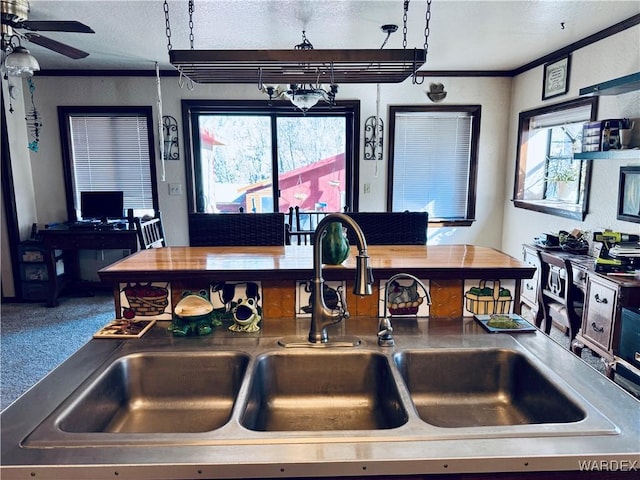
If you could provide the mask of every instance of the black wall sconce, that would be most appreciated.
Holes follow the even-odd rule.
[[[178,130],[176,118],[167,115],[162,117],[163,123],[164,160],[179,160],[178,137]]]
[[[375,116],[370,116],[365,120],[364,160],[382,160],[383,156],[383,144],[384,124],[382,119]]]

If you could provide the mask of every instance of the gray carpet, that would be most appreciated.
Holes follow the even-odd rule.
[[[592,353],[588,348],[584,348],[581,354],[582,360],[589,364],[602,374],[605,375],[605,370],[603,360],[599,356]],[[562,332],[553,326],[550,333],[550,337],[555,341],[560,344],[565,348],[569,349],[569,339],[568,335]]]
[[[60,298],[60,306],[53,308],[47,308],[41,303],[2,303],[0,313],[0,409],[4,409],[33,385],[70,356],[91,339],[93,334],[101,327],[114,318],[113,295],[109,293],[97,293],[95,297]]]

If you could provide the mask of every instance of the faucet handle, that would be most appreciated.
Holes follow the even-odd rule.
[[[378,327],[378,334],[377,332],[378,342],[379,346],[387,347],[394,346],[395,342],[392,334],[393,330],[390,319],[386,316],[380,319]]]

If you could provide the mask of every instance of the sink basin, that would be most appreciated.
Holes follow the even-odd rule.
[[[407,414],[402,405],[388,360],[382,355],[371,352],[339,353],[324,351],[320,353],[276,353],[266,354],[257,359],[245,407],[241,419],[241,424],[248,429],[256,431],[310,431],[365,430],[393,429],[407,422]]]
[[[404,380],[420,418],[427,423],[441,427],[506,426],[511,425],[577,422],[585,418],[586,413],[573,402],[521,353],[507,349],[467,349],[447,350],[409,351],[396,353],[394,358]]]
[[[61,431],[78,433],[95,432],[130,433],[176,433],[209,431],[220,427],[228,421],[248,363],[248,356],[234,352],[212,353],[166,353],[147,352],[127,355],[119,358],[109,365],[86,389],[82,394],[62,415],[57,426]]]

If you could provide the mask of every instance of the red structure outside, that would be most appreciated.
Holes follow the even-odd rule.
[[[289,207],[299,206],[301,211],[317,211],[338,212],[343,210],[346,183],[345,156],[344,152],[324,159],[307,166],[292,170],[279,176],[279,186],[280,192],[279,211],[288,212]],[[244,203],[245,212],[251,212],[254,205],[261,205],[260,199],[265,196],[271,197],[272,193],[272,184],[257,183],[246,188]]]

